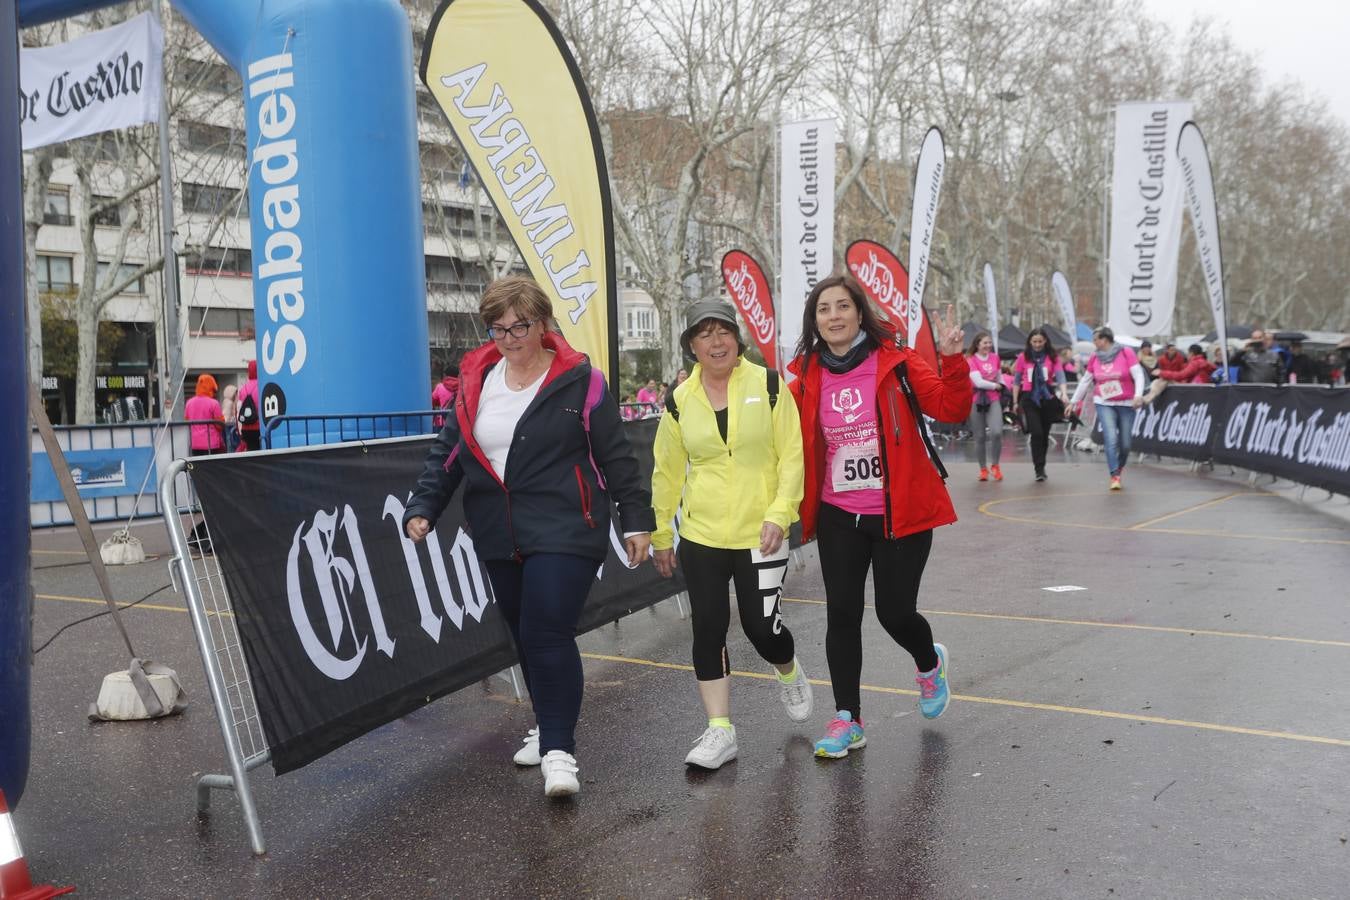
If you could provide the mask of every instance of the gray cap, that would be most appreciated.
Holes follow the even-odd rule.
[[[726,323],[736,337],[741,353],[746,347],[741,337],[736,312],[730,304],[717,298],[698,300],[688,308],[686,315],[686,328],[680,339],[681,346],[688,358],[694,358],[691,341],[699,325],[708,320],[716,320]]]

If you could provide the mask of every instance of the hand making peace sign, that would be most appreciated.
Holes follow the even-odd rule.
[[[943,355],[951,355],[963,353],[963,334],[958,324],[953,305],[948,303],[938,329],[939,339],[938,352]]]

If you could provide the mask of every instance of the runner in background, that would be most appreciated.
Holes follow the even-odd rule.
[[[975,389],[973,406],[968,424],[974,435],[977,456],[980,468],[978,481],[987,481],[991,475],[995,481],[1003,481],[1003,476],[999,463],[1001,454],[1003,424],[1001,398],[1000,360],[993,350],[993,340],[988,332],[981,331],[975,335],[971,343],[968,361],[971,381]],[[987,460],[992,460],[992,466],[986,466]]]
[[[877,618],[891,637],[915,659],[920,710],[927,719],[939,716],[949,703],[947,649],[934,643],[930,624],[916,609],[920,582],[930,552],[934,528],[957,521],[944,481],[945,475],[922,422],[922,414],[943,422],[962,422],[970,415],[973,387],[962,353],[962,335],[950,306],[940,328],[941,377],[914,350],[899,346],[893,329],[879,320],[853,276],[837,275],[822,279],[807,298],[797,355],[788,368],[797,376],[790,388],[800,410],[806,471],[801,514],[804,540],[815,535],[827,602],[826,651],[837,712],[813,750],[819,758],[838,758],[866,745],[860,698],[865,580],[872,569]]]
[[[1075,413],[1081,412],[1082,399],[1091,390],[1098,420],[1102,426],[1109,477],[1109,491],[1122,490],[1121,476],[1128,459],[1136,409],[1143,404],[1144,373],[1132,349],[1115,343],[1113,331],[1103,325],[1093,331],[1094,354],[1089,360],[1069,405]]]
[[[788,563],[787,533],[802,498],[802,443],[796,407],[787,397],[778,398],[777,375],[742,358],[745,348],[732,306],[712,298],[692,305],[681,341],[685,354],[698,360],[688,380],[673,390],[655,437],[652,491],[657,527],[652,537],[655,566],[669,578],[677,567],[672,524],[678,507],[680,513],[678,563],[683,568],[691,610],[694,669],[708,724],[685,759],[687,765],[714,770],[737,756],[738,746],[730,709],[730,662],[725,643],[730,621],[728,582],[734,581],[742,629],[760,656],[773,666],[788,717],[805,722],[812,710],[812,688],[796,656],[793,636],[782,621],[781,590]]]
[[[1029,436],[1036,482],[1047,480],[1046,465],[1050,426],[1064,418],[1064,393],[1065,376],[1062,365],[1044,328],[1039,327],[1030,332],[1024,350],[1016,359],[1013,370],[1013,405],[1021,414],[1025,430]]]

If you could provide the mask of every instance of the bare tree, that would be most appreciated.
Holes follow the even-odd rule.
[[[40,385],[43,371],[43,344],[41,322],[41,305],[38,281],[35,275],[37,268],[37,236],[44,219],[44,208],[47,186],[51,176],[54,150],[50,146],[37,149],[31,153],[24,170],[24,225],[26,281],[25,299],[29,380],[31,384]]]
[[[140,194],[159,181],[159,173],[144,153],[144,145],[119,133],[103,135],[79,143],[70,155],[78,185],[72,197],[72,208],[77,210],[83,266],[74,296],[67,309],[75,323],[78,342],[75,421],[86,424],[95,421],[94,398],[98,324],[108,303],[129,287],[163,268],[163,255],[153,252],[142,231]],[[103,260],[95,226],[116,220],[116,233],[108,260]],[[131,265],[126,265],[128,247],[133,238],[145,249],[146,261]],[[102,165],[109,147],[120,161],[109,168]]]
[[[845,15],[823,0],[712,2],[705,0],[654,0],[627,11],[601,0],[597,0],[579,11],[569,34],[587,82],[600,86],[600,113],[609,144],[616,230],[622,250],[635,267],[640,285],[651,295],[664,324],[666,367],[671,372],[681,364],[678,342],[686,299],[713,271],[712,255],[721,243],[708,223],[726,221],[748,222],[756,207],[739,201],[729,188],[733,179],[732,146],[772,120],[815,57],[820,38]],[[610,54],[595,45],[610,40],[607,33],[577,29],[574,24],[599,18],[619,23],[632,36],[628,55]]]

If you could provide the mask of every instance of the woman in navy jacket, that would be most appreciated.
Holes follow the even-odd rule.
[[[496,602],[512,631],[538,722],[515,757],[519,765],[541,764],[548,797],[568,796],[579,791],[574,736],[582,698],[583,675],[574,633],[586,598],[610,544],[610,496],[616,501],[630,567],[645,560],[654,523],[650,494],[623,430],[618,406],[586,359],[555,332],[551,301],[532,279],[511,276],[491,283],[481,299],[479,312],[491,340],[462,359],[460,393],[431,451],[402,521],[406,534],[416,542],[428,533],[460,484],[464,484],[463,508],[477,555],[487,568]]]

